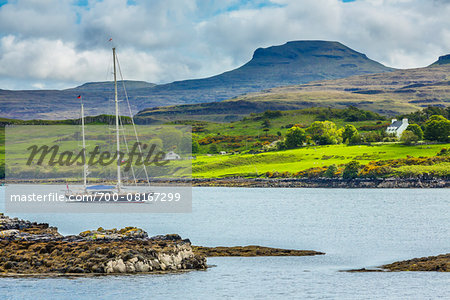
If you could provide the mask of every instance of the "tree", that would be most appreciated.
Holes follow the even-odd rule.
[[[347,124],[346,126],[345,124],[344,130],[342,134],[342,138],[344,142],[350,143],[352,137],[358,134],[358,132],[355,126],[351,125],[352,124]]]
[[[352,161],[345,165],[345,167],[343,173],[343,178],[346,179],[350,180],[356,178],[358,174],[360,166],[360,163],[356,161]]]
[[[418,138],[418,140],[422,140],[423,138],[423,132],[420,126],[416,124],[409,124],[409,125],[406,130],[406,131],[410,131],[414,133]]]
[[[265,128],[269,128],[271,126],[271,122],[267,119],[262,122],[262,127]]]
[[[200,146],[197,140],[192,140],[192,153],[198,153]]]
[[[311,124],[311,126],[307,128],[307,131],[311,136],[313,140],[316,144],[322,145],[333,144],[339,144],[342,140],[341,133],[333,122],[329,121],[316,121]]]
[[[364,141],[363,137],[360,133],[354,135],[350,138],[349,143],[351,145],[358,145],[363,143]]]
[[[419,139],[417,135],[414,132],[406,130],[402,133],[400,140],[402,142],[406,145],[411,145],[417,143]]]
[[[271,119],[275,118],[280,117],[282,116],[282,112],[280,111],[274,111],[268,110],[264,112],[263,117]]]
[[[180,130],[175,128],[165,127],[164,127],[159,131],[158,138],[162,140],[163,144],[163,149],[167,151],[169,151],[175,147],[173,146],[178,147],[181,142],[182,137],[184,133]]]
[[[218,153],[218,148],[216,144],[211,144],[209,148],[209,152],[212,154],[214,154]]]
[[[295,148],[302,146],[305,141],[306,143],[307,137],[306,132],[302,128],[295,126],[294,126],[287,131],[285,140],[285,144],[286,148],[290,149]]]
[[[450,121],[445,118],[445,117],[438,115],[433,115],[426,121],[425,126],[425,132],[424,134],[426,139],[430,140],[435,141],[445,142],[449,140],[450,130]]]

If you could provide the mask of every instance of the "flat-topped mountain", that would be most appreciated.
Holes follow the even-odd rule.
[[[169,105],[168,100],[181,104],[190,103],[213,102],[220,101],[251,92],[255,92],[274,87],[306,83],[311,81],[342,78],[355,75],[389,72],[394,70],[379,63],[369,59],[365,55],[355,51],[337,42],[319,41],[293,41],[283,45],[257,49],[249,62],[238,68],[209,78],[179,81],[163,85],[159,85],[151,89],[143,89],[137,92],[142,96],[148,96],[139,99],[140,107],[152,107],[148,104],[159,102],[164,106]]]
[[[440,56],[436,62],[431,65],[432,66],[439,65],[450,64],[450,54],[445,55],[441,56]]]
[[[159,86],[154,89],[152,93],[174,89],[179,90],[205,89],[213,86],[217,87],[239,89],[243,92],[247,92],[280,86],[305,83],[318,80],[342,78],[354,75],[388,72],[394,70],[379,63],[369,59],[364,55],[345,46],[338,42],[318,41],[293,41],[283,45],[256,49],[250,62],[234,70],[215,76],[203,79],[181,81]],[[215,99],[203,99],[212,101]],[[230,90],[230,95],[234,93]]]
[[[251,92],[258,92],[265,89],[282,86],[306,83],[311,81],[342,78],[355,75],[388,72],[394,70],[379,63],[369,59],[364,55],[337,42],[317,41],[294,41],[283,45],[257,49],[250,61],[237,69],[204,79],[185,80],[157,86],[146,82],[126,81],[128,95],[131,101],[133,112],[150,107],[220,101]],[[85,104],[86,114],[94,115],[112,113],[113,106],[108,104],[112,90],[111,83],[99,82],[101,83],[88,83],[76,88],[59,91],[54,90],[38,91],[12,91],[0,90],[0,117],[27,119],[39,118],[44,119],[52,119],[75,118],[79,116],[79,103],[76,99],[77,94],[82,94]]]

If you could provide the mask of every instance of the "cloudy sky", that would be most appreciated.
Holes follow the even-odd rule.
[[[0,89],[69,88],[88,81],[102,81],[111,79],[110,50],[112,43],[116,46],[125,79],[143,80],[158,83],[210,76],[235,68],[250,60],[255,48],[282,44],[288,41],[314,39],[338,41],[388,66],[399,68],[423,67],[435,61],[437,57],[450,52],[450,0],[145,0],[0,0]],[[108,42],[110,36],[114,42]]]

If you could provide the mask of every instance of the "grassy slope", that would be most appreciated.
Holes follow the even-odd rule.
[[[416,157],[425,156],[433,156],[443,148],[450,147],[450,144],[429,145],[419,146],[406,146],[398,144],[384,144],[376,146],[352,146],[340,145],[307,147],[298,149],[257,154],[232,155],[198,156],[192,165],[193,177],[203,178],[214,177],[241,176],[253,176],[260,175],[268,171],[285,172],[283,171],[294,172],[313,167],[326,166],[333,164],[339,165],[348,162],[352,160],[356,160],[363,164],[373,160],[382,160],[404,158],[408,155]],[[448,165],[442,166],[448,171]]]
[[[200,136],[219,133],[223,135],[263,135],[267,134],[263,131],[262,123],[264,119],[247,118],[240,121],[226,123],[206,122],[204,126],[205,132],[203,133],[199,133]],[[309,126],[312,122],[316,121],[322,109],[310,109],[306,110],[295,110],[282,112],[282,116],[277,118],[269,119],[271,125],[268,132],[268,134],[276,134],[278,130],[284,134],[288,130],[285,128],[280,128],[290,124],[300,124],[304,126]],[[346,122],[342,119],[333,118],[329,120],[336,123],[339,128],[347,124],[352,124],[356,127],[364,125],[371,125],[376,124],[379,120],[362,121],[354,122]]]
[[[307,109],[288,111],[283,111],[282,116],[268,119],[270,123],[269,131],[265,132],[262,124],[265,119],[262,114],[256,114],[239,121],[227,123],[207,122],[203,121],[201,122],[195,121],[186,123],[192,125],[193,131],[199,139],[209,136],[244,136],[252,138],[252,141],[247,141],[242,137],[239,141],[242,146],[238,148],[231,148],[225,143],[217,143],[219,150],[231,151],[260,150],[260,147],[253,147],[254,143],[265,137],[266,134],[275,137],[269,141],[275,140],[278,132],[284,136],[289,128],[294,124],[299,124],[305,127],[309,126],[312,122],[324,119],[319,117],[330,111],[328,108],[311,108]],[[336,123],[337,127],[342,127],[346,124],[351,124],[358,128],[365,125],[380,125],[389,123],[389,121],[383,120],[376,120],[348,122],[340,118],[326,118]],[[200,145],[200,153],[209,153],[209,145]],[[334,112],[338,110],[330,110]]]

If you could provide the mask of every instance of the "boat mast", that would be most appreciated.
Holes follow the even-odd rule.
[[[114,78],[115,100],[115,108],[116,130],[116,137],[117,169],[117,189],[119,193],[120,191],[121,184],[120,159],[120,150],[119,129],[119,113],[118,98],[117,87],[116,66],[116,59],[115,48],[112,48],[113,52],[113,62]]]
[[[85,134],[85,129],[84,104],[82,98],[81,99],[81,116],[82,130],[82,134],[83,160],[84,164],[83,173],[83,184],[84,190],[86,190],[87,184],[87,176],[88,168],[86,158],[86,153]]]

